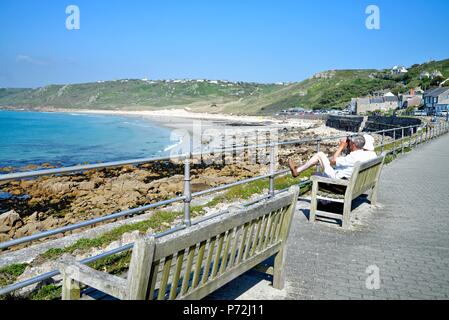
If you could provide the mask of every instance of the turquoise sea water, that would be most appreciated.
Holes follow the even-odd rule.
[[[168,154],[167,148],[175,142],[170,142],[170,129],[158,125],[143,118],[102,115],[61,113],[29,112],[0,111],[0,167],[10,166],[19,167],[31,164],[39,165],[45,163],[65,166],[86,163],[93,163],[131,159],[145,157],[159,156]]]

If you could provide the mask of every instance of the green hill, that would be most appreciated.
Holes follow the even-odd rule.
[[[388,70],[333,70],[320,73],[311,78],[301,82],[289,84],[267,84],[221,81],[199,80],[154,81],[144,80],[122,80],[70,85],[52,85],[36,89],[0,89],[0,106],[7,106],[15,108],[33,108],[46,107],[78,109],[137,110],[154,110],[162,108],[183,108],[188,107],[195,111],[220,112],[240,114],[268,114],[292,107],[315,108],[345,107],[353,97],[366,96],[378,90],[388,89],[395,93],[404,92],[410,88],[421,86],[424,90],[449,77],[449,59],[445,60],[413,65],[406,75],[395,76]],[[436,70],[440,71],[444,77],[432,80],[428,79],[420,79],[420,74],[425,71],[431,73]]]

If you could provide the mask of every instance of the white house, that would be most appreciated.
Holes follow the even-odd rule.
[[[430,78],[430,73],[426,71],[425,71],[421,72],[421,73],[419,77],[420,80],[422,80],[426,78]]]
[[[394,75],[399,75],[408,73],[408,70],[403,66],[395,66],[391,69],[391,73]]]

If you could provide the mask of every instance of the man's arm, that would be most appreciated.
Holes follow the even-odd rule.
[[[330,162],[332,166],[335,166],[336,164],[337,158],[340,157],[341,153],[344,151],[347,146],[347,139],[345,138],[340,141],[340,144],[333,156],[330,158]]]

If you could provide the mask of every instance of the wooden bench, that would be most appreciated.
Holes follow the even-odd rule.
[[[195,225],[191,227],[157,239],[151,236],[142,236],[134,244],[127,279],[95,270],[76,261],[71,257],[62,259],[59,263],[59,269],[63,277],[62,300],[79,300],[82,294],[81,286],[94,288],[112,297],[129,300],[146,300],[201,299],[247,271],[260,265],[274,255],[274,264],[271,268],[273,275],[273,288],[282,289],[284,285],[284,266],[286,245],[299,191],[297,186],[272,198],[246,208],[233,208],[230,212]]]
[[[310,221],[315,222],[318,216],[328,219],[341,221],[341,225],[345,229],[349,228],[350,220],[350,215],[352,208],[352,201],[363,194],[370,193],[369,198],[371,204],[375,205],[377,201],[377,196],[379,180],[385,157],[385,154],[369,161],[362,163],[356,163],[352,176],[349,180],[339,179],[334,179],[318,176],[312,176],[311,180],[313,181],[312,190],[310,216]],[[330,212],[317,210],[319,200],[325,200],[335,202],[343,203],[343,215]]]

